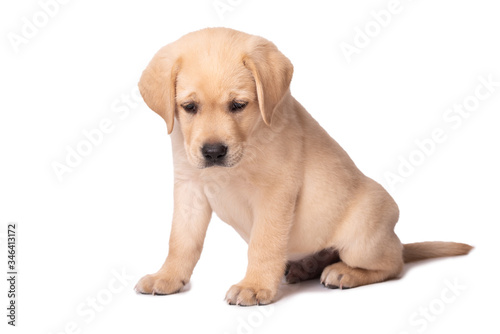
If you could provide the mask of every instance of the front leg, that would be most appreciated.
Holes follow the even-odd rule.
[[[202,250],[206,232],[211,216],[211,209],[202,188],[196,183],[191,181],[177,181],[174,187],[174,209],[172,225],[169,244],[169,252],[166,260],[161,268],[157,273],[144,276],[136,285],[135,290],[140,293],[147,294],[156,294],[160,295],[176,293],[180,291],[184,285],[188,283],[194,268],[200,256]]]
[[[280,282],[285,270],[287,257],[287,250],[289,234],[293,221],[293,216],[296,197],[295,193],[291,194],[283,189],[261,196],[261,200],[255,209],[255,219],[252,229],[249,243],[247,272],[243,280],[230,288],[226,295],[226,300],[229,304],[247,306],[268,304],[272,302],[277,293]]]

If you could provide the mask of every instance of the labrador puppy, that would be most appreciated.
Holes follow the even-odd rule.
[[[427,242],[403,245],[394,232],[399,213],[396,203],[384,188],[361,172],[346,153],[292,96],[289,89],[294,66],[273,44],[264,38],[225,28],[209,28],[188,34],[159,50],[144,71],[139,83],[140,91],[147,105],[164,119],[171,137],[174,168],[174,208],[168,256],[160,270],[141,279],[134,289],[143,294],[172,294],[180,291],[189,280],[201,253],[207,228],[213,212],[235,229],[248,244],[248,265],[245,277],[229,289],[225,297],[229,304],[244,305],[269,304],[275,299],[283,274],[290,283],[317,277],[328,288],[350,288],[395,278],[401,273],[404,263],[429,258],[466,254],[472,249],[470,245],[448,242]]]

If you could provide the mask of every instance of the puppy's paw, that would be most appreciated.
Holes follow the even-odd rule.
[[[165,295],[177,293],[182,289],[187,282],[187,280],[178,279],[170,276],[164,273],[157,273],[153,274],[147,275],[141,278],[134,288],[136,292],[144,294],[161,295]]]
[[[347,289],[370,283],[367,280],[372,272],[362,269],[349,267],[349,266],[342,262],[339,262],[326,267],[323,271],[320,280],[323,285],[328,288],[334,289],[338,288],[343,289]]]
[[[334,248],[327,248],[304,258],[298,261],[288,261],[285,274],[285,281],[290,284],[296,283],[307,280],[318,278],[320,277],[324,268],[333,263],[340,261],[338,253]]]
[[[285,273],[285,282],[289,284],[293,284],[313,278],[313,274],[304,269],[304,267],[301,262],[297,261],[295,262],[289,262],[287,263],[287,267]]]
[[[232,286],[228,291],[226,295],[225,300],[231,305],[249,306],[256,305],[263,305],[270,304],[277,293],[276,289],[272,289],[259,287],[255,285],[249,284],[245,284],[244,282],[240,282],[240,283]]]
[[[353,276],[353,268],[351,268],[342,262],[340,262],[329,266],[324,269],[321,276],[320,280],[323,285],[328,288],[334,289],[338,288],[342,289],[346,289],[360,285],[360,282],[357,282],[355,273]]]

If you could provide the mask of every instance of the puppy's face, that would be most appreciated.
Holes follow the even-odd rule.
[[[187,35],[159,50],[143,73],[139,83],[141,94],[149,107],[163,117],[167,124],[168,132],[172,132],[174,125],[179,126],[184,138],[184,146],[189,162],[198,168],[217,166],[230,167],[235,166],[244,156],[245,146],[255,128],[262,124],[270,125],[274,111],[289,90],[293,67],[289,60],[270,42],[260,37],[250,35],[227,28],[208,28]]]
[[[261,116],[256,94],[255,84],[252,74],[240,60],[235,62],[230,59],[211,57],[202,59],[187,56],[183,58],[182,67],[177,75],[176,90],[176,120],[180,126],[184,137],[184,144],[187,157],[190,163],[198,168],[203,168],[215,166],[230,167],[234,166],[242,159],[245,149],[245,143],[249,137],[256,123],[260,120]]]

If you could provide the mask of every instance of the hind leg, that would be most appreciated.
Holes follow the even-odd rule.
[[[344,250],[340,252],[341,261],[330,265],[325,268],[321,275],[321,283],[329,288],[351,288],[387,280],[398,276],[402,270],[403,264],[401,247],[398,239],[393,245],[384,245],[380,247],[393,247],[393,250],[386,250],[379,252],[372,250],[376,255],[374,256],[368,253],[362,254],[352,249]]]
[[[329,265],[323,271],[321,277],[321,283],[330,288],[350,288],[383,281],[397,277],[403,268],[402,244],[394,232],[394,227],[398,219],[399,213],[397,206],[388,193],[379,186],[366,193],[362,199],[352,207],[351,214],[342,224],[336,234],[335,242],[339,247],[340,262]]]

